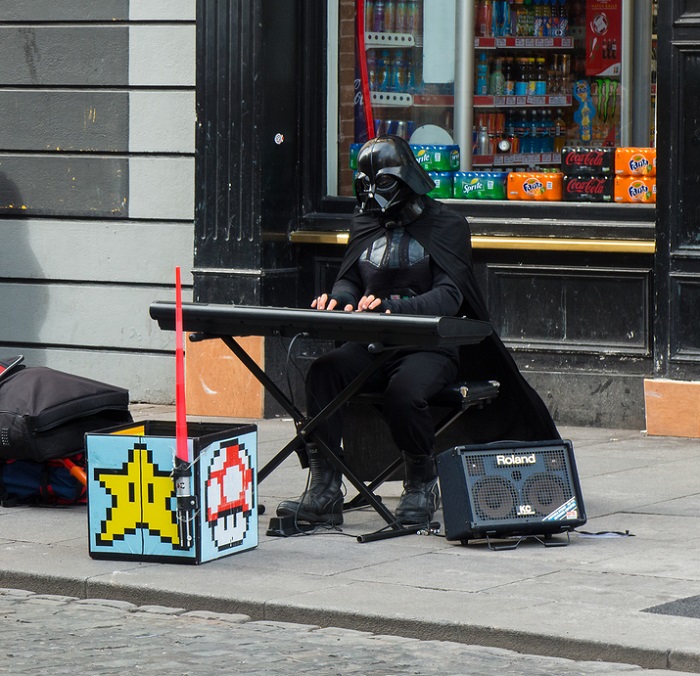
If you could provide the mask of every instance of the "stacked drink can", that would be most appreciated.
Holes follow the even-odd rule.
[[[508,172],[457,172],[454,174],[453,197],[458,199],[499,200],[506,199],[506,183]]]
[[[453,188],[454,172],[459,169],[460,163],[459,147],[455,145],[411,145],[415,157],[435,183],[435,188],[428,194],[433,198],[451,198],[453,194]]]
[[[406,33],[414,35],[419,32],[422,22],[423,4],[422,0],[365,0],[365,29],[372,32],[395,33]]]
[[[646,148],[620,147],[615,150],[615,170],[614,201],[626,203],[656,203],[656,148]]]
[[[476,0],[475,35],[482,37],[517,36],[552,37],[565,37],[569,31],[569,8],[567,0],[518,0]]]
[[[587,202],[609,202],[613,200],[615,148],[567,147],[562,150],[561,168],[564,175],[563,186],[563,197],[564,201]]]
[[[451,198],[453,194],[453,187],[455,171],[459,169],[460,163],[459,147],[455,145],[410,145],[414,155],[419,163],[435,183],[435,187],[428,195],[438,199]],[[350,166],[353,170],[357,170],[357,155],[363,144],[350,144]]]

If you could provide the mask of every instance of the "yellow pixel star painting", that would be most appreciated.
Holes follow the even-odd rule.
[[[129,559],[200,563],[257,546],[257,428],[253,425],[227,426],[209,423],[188,423],[189,481],[192,496],[183,500],[176,495],[173,473],[175,450],[175,423],[149,421],[86,435],[88,487],[89,551],[93,558]],[[183,533],[193,534],[193,538],[186,537]]]
[[[123,539],[128,534],[134,534],[140,529],[146,529],[152,535],[159,537],[163,542],[179,545],[179,538],[176,514],[172,504],[175,494],[172,476],[172,468],[165,471],[160,470],[153,462],[153,453],[144,447],[136,447],[129,450],[129,460],[119,469],[110,469],[96,470],[95,476],[101,486],[112,498],[112,507],[107,510],[107,517],[103,522],[103,529],[97,536],[97,542],[104,544],[110,543],[115,539]]]

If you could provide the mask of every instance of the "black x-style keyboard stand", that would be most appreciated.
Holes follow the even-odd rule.
[[[258,471],[258,482],[262,482],[268,476],[291,454],[313,443],[335,468],[339,470],[365,500],[388,524],[389,528],[356,537],[359,542],[368,542],[417,533],[431,526],[427,524],[406,526],[400,524],[384,504],[323,440],[315,430],[344,405],[352,397],[359,392],[369,376],[382,366],[401,346],[386,347],[380,343],[369,343],[368,350],[376,355],[376,359],[324,408],[314,417],[306,417],[294,404],[291,400],[259,366],[239,343],[231,336],[210,335],[202,333],[192,333],[189,339],[194,342],[216,338],[221,339],[265,389],[289,414],[293,418],[297,434],[270,460]]]

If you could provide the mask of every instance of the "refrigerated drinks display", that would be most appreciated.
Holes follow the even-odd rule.
[[[418,128],[425,125],[433,125],[446,131],[445,140],[452,126],[453,96],[453,82],[426,82],[423,78],[424,45],[423,40],[424,0],[365,0],[365,34],[364,38],[371,104],[374,112],[374,134],[387,133],[396,134],[409,140]],[[453,54],[445,52],[444,59],[449,60],[455,58]],[[428,2],[428,10],[432,11],[432,5]]]
[[[476,28],[475,43],[477,70],[474,104],[476,125],[487,127],[492,141],[487,153],[475,152],[473,166],[524,167],[535,169],[560,164],[563,146],[613,147],[620,143],[621,1],[569,0],[476,0]],[[489,84],[485,87],[479,87],[480,78]],[[499,147],[501,139],[510,142]]]
[[[651,136],[630,144],[630,100],[622,101],[632,88],[626,79],[623,59],[632,60],[631,49],[625,50],[625,26],[632,26],[632,6],[622,0],[365,0],[364,46],[372,124],[369,136],[390,133],[406,138],[428,171],[441,172],[435,196],[446,197],[451,182],[453,198],[559,199],[581,201],[623,201],[614,194],[612,177],[604,181],[572,180],[571,170],[562,165],[562,159],[595,156],[590,151],[636,145],[646,158],[646,146],[655,146],[654,102],[655,82],[651,82]],[[471,52],[461,61],[470,65],[468,74],[456,64],[461,40]],[[546,179],[545,184],[563,185],[563,191],[542,190],[541,174],[560,174]],[[518,190],[506,190],[508,173],[518,173]],[[468,4],[470,24],[466,29],[460,18]],[[459,130],[460,119],[468,119],[472,129]],[[483,189],[495,181],[499,184],[497,190]],[[653,61],[649,64],[650,80],[654,77]],[[465,104],[470,115],[459,117]],[[527,181],[528,171],[538,180]],[[460,94],[467,82],[467,97]]]

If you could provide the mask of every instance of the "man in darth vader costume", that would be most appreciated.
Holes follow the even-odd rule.
[[[417,161],[408,143],[400,137],[388,135],[369,140],[358,152],[355,187],[359,208],[352,221],[348,246],[333,288],[315,299],[311,306],[320,311],[371,312],[441,316],[461,316],[486,321],[490,318],[473,274],[470,231],[466,219],[426,195],[435,185]],[[429,523],[440,502],[434,452],[434,426],[426,400],[457,379],[496,379],[502,385],[495,401],[475,416],[470,410],[462,418],[464,444],[503,440],[559,439],[559,434],[542,400],[524,379],[499,337],[494,333],[477,346],[437,348],[407,348],[399,350],[366,381],[365,390],[384,392],[384,415],[394,441],[401,450],[405,468],[404,489],[394,516],[404,525]],[[311,445],[307,450],[312,482],[300,499],[283,501],[276,510],[279,516],[292,515],[311,524],[339,525],[343,520],[342,475]],[[319,412],[375,358],[364,345],[348,342],[318,358],[310,367],[306,382],[307,405],[310,416]],[[342,412],[332,415],[318,431],[329,447],[342,456]]]

